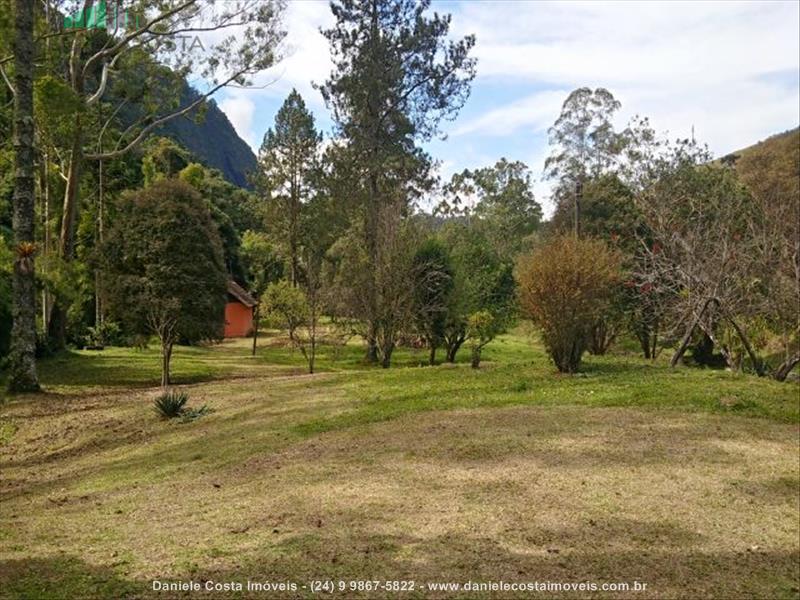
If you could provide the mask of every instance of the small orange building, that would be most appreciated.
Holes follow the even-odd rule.
[[[245,290],[231,279],[227,284],[227,289],[228,301],[225,307],[225,317],[224,338],[237,337],[242,337],[250,335],[253,329],[254,310],[258,302]]]

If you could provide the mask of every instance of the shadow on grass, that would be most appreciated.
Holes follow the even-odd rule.
[[[109,348],[102,351],[66,351],[39,362],[40,378],[43,386],[67,386],[93,388],[103,387],[118,388],[137,388],[157,386],[160,381],[160,357],[157,349]],[[176,347],[172,362],[171,377],[175,385],[198,383],[223,377],[235,368],[238,357],[226,349],[218,349],[211,347],[182,347]],[[240,362],[245,362],[247,358],[243,355]]]
[[[145,589],[145,585],[127,579],[119,575],[112,567],[92,565],[77,557],[71,556],[52,556],[0,561],[0,597],[10,599],[63,600],[67,598],[129,598],[138,597]]]
[[[300,586],[311,581],[412,581],[415,586],[407,597],[486,598],[536,597],[547,598],[564,595],[573,598],[797,598],[798,556],[797,551],[761,550],[750,552],[744,546],[729,551],[703,552],[690,545],[698,537],[680,526],[619,519],[597,524],[581,531],[566,525],[563,529],[535,529],[522,537],[512,534],[504,539],[478,533],[426,536],[410,532],[402,534],[377,533],[368,526],[344,532],[334,531],[323,523],[318,532],[299,535],[264,546],[243,559],[236,570],[193,569],[184,576],[203,581],[294,581],[300,589],[293,593],[283,593],[280,597],[314,597]],[[575,584],[586,582],[599,586],[596,591],[546,590],[442,591],[428,588],[429,583],[480,583],[500,581],[511,583],[560,582]],[[351,589],[341,593],[346,598],[397,598],[398,592]],[[631,589],[600,591],[601,584],[628,584]],[[200,592],[199,597],[220,597],[220,593]],[[634,581],[647,587],[635,590]]]

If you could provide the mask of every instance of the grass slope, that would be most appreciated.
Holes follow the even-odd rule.
[[[159,364],[154,350],[111,349],[101,353],[75,352],[42,364],[42,376],[49,393],[7,401],[0,410],[0,597],[169,597],[151,590],[151,579],[294,581],[302,585],[313,579],[399,579],[419,582],[538,581],[647,582],[648,590],[627,597],[798,597],[800,466],[798,462],[798,387],[719,371],[669,368],[623,354],[588,358],[584,374],[557,376],[538,345],[519,332],[489,345],[485,368],[475,372],[465,364],[418,368],[426,353],[403,349],[393,370],[365,369],[359,346],[323,350],[318,376],[302,375],[302,356],[269,337],[256,357],[250,357],[245,339],[207,348],[180,348],[175,357],[175,375],[191,396],[190,405],[208,404],[215,412],[185,425],[156,419],[151,404]],[[491,594],[428,592],[418,587],[404,597],[478,596]],[[586,597],[626,597],[626,593],[596,593]],[[248,594],[208,592],[215,597]]]

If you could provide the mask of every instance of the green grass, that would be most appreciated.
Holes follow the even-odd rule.
[[[250,356],[248,339],[176,350],[172,374],[192,406],[210,409],[200,420],[159,420],[152,409],[159,378],[157,348],[71,352],[40,363],[46,393],[12,398],[0,406],[0,598],[167,597],[150,590],[152,578],[205,580],[416,579],[427,581],[633,581],[650,581],[651,592],[630,597],[797,597],[800,466],[797,462],[800,403],[797,383],[781,384],[747,375],[650,363],[623,349],[604,357],[586,356],[583,371],[574,377],[557,374],[536,339],[519,330],[489,344],[480,371],[467,364],[424,366],[425,350],[399,349],[391,370],[364,365],[361,345],[321,348],[318,374],[307,376],[302,355],[270,332],[261,339],[257,357]]]

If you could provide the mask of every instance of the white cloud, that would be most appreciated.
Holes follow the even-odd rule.
[[[800,66],[800,2],[607,2],[467,1],[435,3],[432,9],[452,13],[453,37],[475,33],[478,76],[472,85],[476,91],[468,107],[474,116],[448,125],[450,140],[429,145],[445,174],[492,163],[502,155],[520,152],[520,131],[525,134],[523,153],[537,178],[536,191],[543,204],[550,185],[540,179],[546,151],[546,129],[554,122],[569,91],[579,86],[608,87],[623,104],[619,125],[636,113],[648,116],[659,131],[669,130],[672,137],[690,135],[691,130],[717,154],[728,152],[800,123],[800,92],[796,83]],[[283,99],[291,88],[297,88],[319,117],[327,114],[322,98],[310,82],[324,82],[332,68],[328,44],[318,29],[333,25],[333,17],[325,0],[297,0],[289,2],[284,20],[287,32],[285,60],[256,79],[256,85],[272,84],[262,89],[229,90],[220,104],[240,134],[253,146],[275,117],[259,110],[264,99]],[[491,85],[493,90],[506,84],[517,95],[481,106],[480,86]],[[516,136],[513,152],[503,139]]]
[[[256,141],[256,137],[253,128],[253,118],[255,110],[255,106],[252,100],[238,93],[220,101],[219,106],[222,111],[227,115],[238,135],[254,149],[258,147]]]
[[[579,86],[608,87],[624,105],[618,120],[620,125],[636,113],[648,116],[659,131],[669,131],[672,137],[689,137],[693,126],[696,137],[720,155],[800,124],[800,91],[796,85],[800,63],[800,2],[505,2],[463,2],[453,21],[456,36],[475,32],[479,74],[474,85],[512,83],[517,88],[531,87],[531,91],[501,105],[488,107],[483,114],[453,127],[452,136],[460,142],[476,135],[502,148],[502,137],[521,132],[531,135],[531,167],[538,177],[536,188],[541,201],[551,186],[540,178],[546,149],[546,129],[554,122],[569,91]],[[545,198],[546,212],[553,209]]]
[[[474,133],[480,133],[498,136],[507,135],[523,127],[533,132],[546,130],[553,122],[554,115],[558,115],[561,105],[569,90],[552,90],[534,94],[493,109],[474,119],[463,123],[454,129],[450,135],[459,136]]]
[[[281,50],[283,58],[276,66],[255,77],[253,89],[248,90],[249,94],[284,98],[294,87],[313,108],[324,108],[324,102],[318,91],[314,89],[312,83],[322,83],[330,74],[332,67],[327,39],[320,33],[320,29],[333,25],[334,19],[327,0],[296,0],[288,3],[284,19],[287,35]]]

